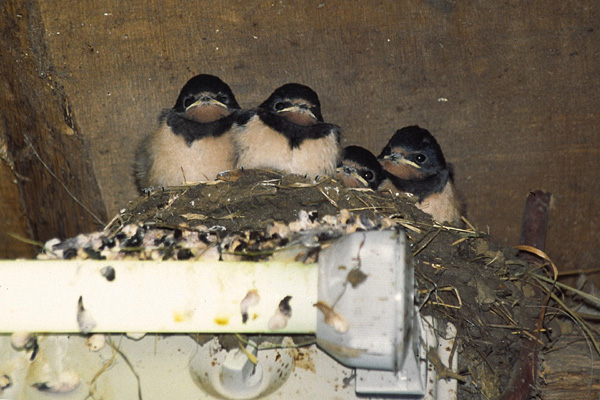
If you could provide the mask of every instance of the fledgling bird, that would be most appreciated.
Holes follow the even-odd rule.
[[[334,175],[340,152],[339,144],[341,131],[340,126],[323,122],[318,95],[307,86],[295,83],[289,83],[278,88],[258,107],[245,113],[238,121],[235,137],[236,159],[236,168],[258,168],[273,169],[307,176],[314,178],[319,175]]]
[[[163,111],[159,118],[159,129],[143,139],[136,153],[134,169],[138,189],[179,185],[185,181],[214,180],[219,172],[233,169],[235,157],[231,129],[239,113],[240,108],[230,87],[218,77],[206,74],[200,74],[190,79],[181,90],[174,107]]]
[[[355,188],[368,188],[376,190],[385,177],[385,173],[375,155],[365,148],[358,146],[348,146],[343,149],[341,160],[338,165],[337,171],[335,177],[342,182],[345,186]]]
[[[379,190],[389,190],[409,193],[415,195],[417,201],[416,206],[423,211],[431,215],[434,220],[440,223],[448,222],[456,225],[460,224],[461,213],[460,204],[455,192],[451,170],[447,165],[440,146],[430,132],[417,126],[407,126],[397,131],[382,151],[378,158],[386,173],[386,178],[380,186]]]

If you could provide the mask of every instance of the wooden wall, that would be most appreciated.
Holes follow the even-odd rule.
[[[398,1],[191,1],[187,0],[73,1],[6,0],[1,7],[0,23],[3,33],[0,67],[4,87],[0,107],[5,127],[0,134],[16,164],[16,171],[27,179],[16,179],[11,169],[1,175],[2,212],[25,216],[12,225],[40,240],[99,227],[96,219],[107,220],[136,195],[131,174],[132,153],[141,136],[156,126],[158,111],[172,106],[182,85],[195,73],[213,73],[229,83],[243,107],[255,106],[280,84],[293,81],[308,84],[320,94],[325,119],[344,127],[344,144],[360,144],[378,153],[397,128],[416,123],[434,132],[455,169],[458,187],[466,198],[470,222],[507,244],[517,244],[525,197],[531,189],[546,189],[554,194],[546,250],[563,269],[595,266],[600,255],[599,179],[600,175],[600,59],[600,3],[590,0],[571,3],[555,0],[545,2],[420,0]],[[98,218],[93,217],[67,195],[58,180],[50,177],[21,138],[26,134],[64,183]],[[32,188],[28,178],[46,185],[42,196],[40,187]],[[28,116],[33,122],[19,121],[15,114]],[[61,218],[49,217],[56,206]],[[18,192],[19,203],[7,201]],[[1,246],[4,257],[15,255]],[[76,217],[65,212],[78,209]]]

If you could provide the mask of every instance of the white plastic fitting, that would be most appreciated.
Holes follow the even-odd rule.
[[[251,341],[246,347],[246,352],[236,349],[229,351],[220,351],[218,342],[214,339],[200,347],[190,363],[190,372],[196,384],[209,394],[217,398],[237,400],[258,398],[268,395],[281,387],[291,374],[294,363],[292,351],[285,349],[279,349],[257,352],[256,346]],[[249,359],[248,353],[256,357],[256,365]]]
[[[368,381],[370,373],[363,373],[357,381],[356,391],[361,393],[424,396],[426,383],[419,362],[419,341],[421,337],[419,319],[415,316],[414,291],[414,270],[412,257],[405,233],[401,231],[376,231],[372,232],[358,232],[345,236],[319,254],[319,287],[318,298],[321,305],[317,325],[317,342],[320,347],[344,365],[355,368],[362,373],[367,370],[387,371],[393,378],[384,386],[379,379],[371,385]],[[335,318],[345,321],[344,330],[334,323]]]

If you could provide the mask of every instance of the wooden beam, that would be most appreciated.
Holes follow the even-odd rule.
[[[569,322],[561,322],[562,335],[556,343],[546,352],[542,354],[543,359],[540,370],[540,375],[542,384],[539,389],[542,398],[546,400],[573,399],[598,399],[600,395],[600,383],[598,379],[598,372],[600,368],[600,359],[589,340],[584,337],[577,327]]]
[[[10,157],[17,182],[21,207],[26,216],[28,236],[35,240],[44,241],[53,237],[70,237],[82,232],[97,230],[106,219],[106,212],[93,169],[86,140],[80,133],[75,118],[70,111],[69,98],[53,74],[52,58],[45,49],[45,31],[35,2],[20,0],[8,0],[0,7],[0,31],[4,39],[3,44],[0,48],[0,74],[3,80],[0,90],[1,129],[2,140]],[[20,212],[15,206],[14,213]]]
[[[35,253],[35,248],[29,244],[14,238],[11,234],[22,236],[27,236],[27,220],[19,201],[19,190],[17,185],[15,176],[7,161],[2,158],[0,160],[0,258],[31,258]]]

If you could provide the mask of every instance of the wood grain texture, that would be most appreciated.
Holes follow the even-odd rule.
[[[15,201],[15,193],[0,192],[2,213],[11,213],[16,216],[26,214],[26,236],[37,241],[44,241],[54,237],[67,238],[86,231],[97,230],[106,215],[101,194],[96,183],[87,147],[84,140],[78,133],[78,127],[69,107],[69,99],[64,93],[62,86],[54,79],[50,56],[45,45],[45,34],[38,9],[33,2],[10,0],[3,3],[0,9],[0,31],[4,41],[0,49],[0,70],[3,78],[0,87],[0,118],[2,141],[6,146],[14,172],[11,180],[16,178],[18,189],[18,201]],[[4,180],[10,174],[2,174]],[[3,182],[2,187],[9,183]]]
[[[27,219],[19,202],[19,193],[18,186],[15,175],[6,162],[0,161],[0,197],[1,201],[0,206],[0,259],[31,258],[35,253],[36,249],[32,246],[14,238],[11,234],[15,234],[23,237],[27,237]]]
[[[39,6],[44,40],[54,77],[65,89],[82,135],[89,146],[101,194],[111,215],[135,196],[131,165],[135,148],[143,134],[156,129],[159,110],[172,106],[182,85],[196,73],[212,73],[224,79],[232,88],[242,107],[256,106],[281,84],[295,81],[309,85],[319,93],[325,119],[344,128],[343,145],[358,144],[378,153],[396,129],[416,123],[432,131],[455,167],[457,188],[466,201],[470,222],[509,245],[518,243],[522,212],[528,191],[541,188],[554,194],[548,229],[547,252],[557,264],[567,269],[596,265],[600,254],[600,221],[597,180],[600,176],[600,136],[597,132],[600,82],[599,4],[592,0],[585,0],[573,6],[557,0],[543,3],[423,1],[277,2],[140,0],[126,1],[27,2]]]
[[[597,374],[600,369],[600,357],[594,350],[590,342],[579,331],[573,330],[563,334],[553,348],[543,354],[540,372],[541,382],[540,390],[544,400],[585,399],[598,399],[600,395],[600,381]]]

